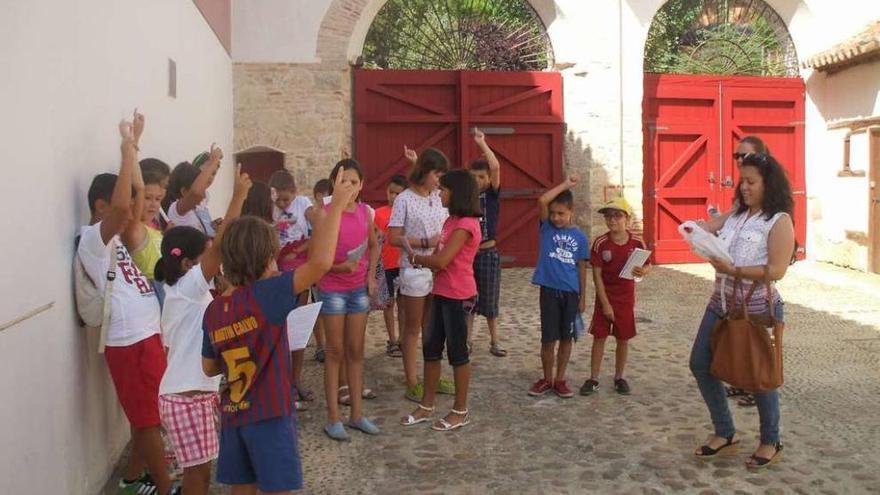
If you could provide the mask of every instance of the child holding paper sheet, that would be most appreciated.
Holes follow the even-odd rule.
[[[161,319],[164,344],[168,347],[167,366],[159,387],[159,411],[162,424],[170,439],[178,462],[183,469],[183,491],[188,494],[207,494],[210,485],[211,461],[217,457],[219,446],[216,428],[217,417],[219,377],[206,377],[201,368],[202,324],[205,311],[211,302],[210,283],[220,271],[221,258],[220,247],[226,224],[239,216],[251,185],[248,174],[241,174],[238,166],[232,201],[212,245],[202,231],[189,226],[173,227],[167,231],[161,243],[161,257],[155,264],[155,277],[166,286],[166,300]]]
[[[376,289],[376,270],[379,254],[377,236],[369,207],[365,203],[359,202],[355,196],[346,204],[334,254],[334,263],[330,270],[318,283],[319,296],[322,303],[321,313],[325,331],[325,375],[324,380],[328,414],[328,422],[323,431],[332,439],[342,441],[349,439],[341,420],[339,411],[340,379],[341,367],[347,371],[351,411],[347,426],[372,435],[379,434],[379,429],[362,413],[364,341],[370,300]],[[344,159],[337,163],[331,172],[330,180],[337,183],[339,179],[359,191],[363,185],[363,172],[358,162],[352,159]],[[335,196],[335,186],[331,194]]]
[[[288,314],[299,305],[297,296],[317,282],[332,267],[343,210],[356,194],[355,188],[340,176],[336,180],[333,202],[324,214],[315,222],[307,262],[292,272],[277,273],[275,261],[279,251],[278,235],[272,225],[257,217],[245,216],[228,223],[220,246],[223,270],[230,287],[208,305],[203,322],[202,369],[207,376],[225,375],[230,385],[221,392],[221,423],[217,477],[219,482],[236,486],[237,493],[284,492],[303,488],[302,471],[298,450],[296,420],[292,408],[290,346],[286,327]]]
[[[590,329],[593,339],[591,354],[591,375],[581,388],[580,395],[590,395],[598,389],[598,378],[604,353],[605,340],[609,336],[614,336],[617,342],[614,382],[615,391],[628,396],[631,388],[623,376],[628,353],[628,341],[636,336],[634,309],[635,299],[635,279],[645,276],[650,269],[650,265],[638,263],[627,265],[631,257],[635,261],[644,259],[645,246],[641,238],[628,231],[629,222],[633,214],[631,206],[622,196],[607,202],[598,212],[603,215],[609,231],[595,240],[591,250],[591,262],[596,293],[596,300]]]

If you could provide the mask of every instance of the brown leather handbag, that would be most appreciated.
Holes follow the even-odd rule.
[[[736,278],[734,284],[734,293],[728,306],[730,310],[727,315],[716,323],[711,338],[712,361],[710,370],[713,375],[734,387],[757,393],[768,392],[778,388],[783,385],[783,365],[782,342],[784,323],[776,320],[771,299],[772,289],[769,278],[769,269],[765,267],[763,282],[755,282],[738,307],[735,302],[737,290],[742,295],[743,291],[741,278]],[[750,315],[747,310],[749,302],[760,283],[767,287],[767,314],[759,315]],[[772,327],[772,336],[767,329]]]

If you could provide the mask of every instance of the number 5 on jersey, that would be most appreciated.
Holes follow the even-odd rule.
[[[253,383],[253,379],[256,372],[256,364],[250,358],[248,347],[239,347],[222,352],[222,356],[226,364],[228,371],[227,379],[229,383],[230,391],[230,400],[235,403],[240,402],[247,392]]]

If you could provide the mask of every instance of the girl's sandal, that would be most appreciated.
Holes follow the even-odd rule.
[[[432,429],[436,431],[451,431],[466,426],[470,423],[469,412],[468,410],[460,411],[453,409],[449,412],[463,417],[460,423],[453,424],[449,423],[445,418],[441,418],[432,425]]]
[[[314,401],[316,397],[313,391],[308,389],[301,389],[297,388],[298,400],[307,402]]]
[[[726,397],[731,398],[747,395],[748,393],[743,389],[732,387],[726,387],[725,392],[726,390]]]
[[[377,398],[377,395],[372,389],[368,388],[364,388],[362,393],[362,397],[363,399],[372,400]]]
[[[503,357],[507,356],[507,350],[503,349],[499,344],[495,343],[496,344],[491,344],[490,349],[490,353],[495,356],[498,357]]]
[[[338,388],[338,403],[346,406],[350,406],[351,402],[350,398],[349,387],[346,385]]]
[[[750,393],[746,393],[737,401],[737,405],[741,407],[753,407],[757,406],[756,398],[754,394]]]
[[[769,459],[767,458],[759,457],[753,454],[746,463],[746,467],[750,469],[763,469],[777,463],[781,460],[782,456],[783,445],[780,443],[775,444],[775,452]]]
[[[410,426],[421,423],[426,422],[431,420],[431,414],[435,411],[435,407],[428,408],[418,403],[418,409],[428,412],[428,416],[417,418],[413,415],[408,415],[401,420],[401,426]]]
[[[699,450],[694,455],[699,458],[703,459],[712,458],[720,454],[729,455],[735,454],[738,450],[739,445],[739,441],[733,441],[734,436],[726,437],[726,444],[714,449],[706,445],[701,446]]]

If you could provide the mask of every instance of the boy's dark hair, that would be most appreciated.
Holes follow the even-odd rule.
[[[450,191],[449,198],[447,206],[450,216],[465,217],[481,217],[482,213],[479,200],[479,192],[476,180],[467,170],[461,169],[457,169],[443,175],[440,179],[440,186]]]
[[[417,185],[421,185],[430,172],[435,171],[444,173],[448,171],[449,167],[449,162],[446,156],[440,151],[434,148],[428,148],[421,154],[409,175],[409,180],[411,184]]]
[[[194,262],[206,249],[208,238],[204,233],[195,228],[187,226],[178,226],[168,230],[164,234],[161,245],[161,257],[155,265],[154,274],[155,280],[173,286],[184,274],[181,264],[184,259],[188,259]]]
[[[142,173],[145,178],[149,174],[160,177],[160,180],[171,176],[171,171],[170,166],[161,160],[154,158],[146,158],[139,161]]]
[[[478,159],[471,162],[470,167],[470,171],[484,171],[488,172],[490,169],[489,162],[484,159]]]
[[[188,162],[181,162],[175,167],[171,173],[167,192],[165,197],[162,202],[163,209],[167,210],[171,204],[181,198],[182,194],[182,189],[189,189],[201,172],[199,168]]]
[[[206,163],[207,163],[210,157],[210,152],[204,151],[195,156],[192,162],[193,165],[199,168]]]
[[[287,169],[282,169],[274,172],[270,177],[268,184],[270,188],[274,188],[276,191],[295,192],[296,190],[296,183],[292,174]]]
[[[329,195],[332,188],[332,184],[329,179],[324,178],[317,181],[313,188],[313,194],[320,193],[325,195]]]
[[[389,186],[393,184],[405,189],[409,186],[409,182],[405,176],[398,174],[392,176],[389,182]]]
[[[167,177],[153,171],[142,171],[143,180],[145,185],[161,185],[162,181]]]
[[[755,150],[756,153],[760,153],[770,155],[770,151],[768,147],[763,140],[756,136],[751,135],[745,137],[740,140],[740,143],[750,144]]]
[[[333,168],[330,174],[329,180],[331,184],[331,188],[330,195],[333,191],[332,185],[336,182],[337,175],[347,170],[354,170],[357,174],[360,180],[363,181],[364,177],[363,171],[361,165],[354,159],[348,158],[339,161]]]
[[[243,286],[254,282],[262,277],[270,262],[275,259],[279,251],[279,245],[278,234],[271,224],[260,218],[248,215],[234,220],[227,226],[221,241],[221,255],[224,275],[230,284],[236,286]]]
[[[115,185],[118,178],[117,174],[107,173],[103,173],[95,176],[91,183],[87,194],[89,207],[91,215],[96,214],[96,204],[97,200],[103,200],[110,204]]]
[[[273,206],[270,189],[264,182],[254,181],[246,199],[243,204],[241,215],[250,215],[258,217],[270,222],[273,220]]]
[[[793,211],[793,197],[789,181],[782,166],[770,155],[755,152],[744,157],[741,167],[755,167],[759,172],[763,180],[764,192],[761,207],[762,214],[768,220],[778,213],[783,212],[791,216]],[[749,209],[744,200],[741,188],[742,178],[736,188],[736,200],[739,204],[737,214],[743,213]]]
[[[559,204],[573,211],[574,205],[574,198],[573,193],[569,190],[565,190],[552,199],[549,204]]]

